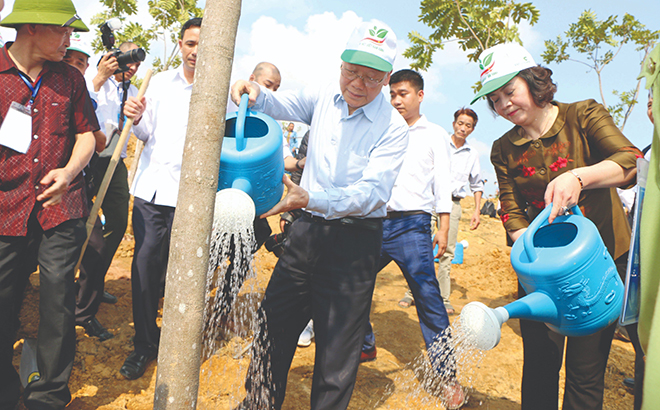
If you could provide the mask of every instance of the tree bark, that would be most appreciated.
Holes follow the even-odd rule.
[[[235,42],[242,0],[207,0],[200,37],[182,166],[176,214],[173,223],[167,279],[154,402],[154,409],[196,409],[199,384],[204,306],[209,252],[209,244],[218,179],[221,145],[224,132],[226,107]]]

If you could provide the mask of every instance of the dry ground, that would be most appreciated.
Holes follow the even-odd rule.
[[[157,363],[150,364],[145,375],[137,381],[127,381],[117,372],[132,349],[131,338],[133,334],[131,304],[130,267],[133,242],[127,236],[106,278],[106,289],[120,299],[116,305],[102,305],[97,318],[117,336],[103,343],[85,335],[82,328],[77,328],[77,352],[72,376],[69,384],[74,398],[68,409],[124,409],[139,410],[152,408]],[[377,338],[378,359],[360,366],[350,409],[384,409],[429,408],[428,395],[420,391],[416,375],[405,367],[422,352],[424,346],[414,308],[402,309],[396,303],[403,295],[406,283],[396,265],[391,264],[378,275],[371,314]],[[458,311],[468,302],[478,300],[493,308],[514,300],[516,289],[515,275],[509,264],[509,249],[505,246],[503,229],[499,220],[484,217],[478,230],[470,232],[467,226],[472,209],[472,199],[464,199],[464,211],[459,237],[470,242],[462,265],[453,265],[451,301]],[[467,408],[498,410],[518,409],[520,405],[519,390],[522,362],[522,347],[518,321],[512,320],[504,325],[500,344],[486,354],[479,368],[474,375]],[[199,409],[229,409],[238,398],[248,358],[234,359],[233,352],[240,347],[232,343],[204,363],[200,389]],[[634,353],[631,345],[615,340],[607,367],[605,409],[630,409],[633,402],[632,393],[623,387],[622,379],[633,374]],[[287,396],[284,406],[286,410],[308,409],[315,347],[313,343],[309,348],[298,349],[291,368]],[[15,347],[14,364],[18,367],[23,338],[36,336],[38,316],[38,276],[33,274],[21,316],[23,324]],[[262,292],[277,259],[262,248],[256,258],[257,279],[248,285],[251,292]],[[275,227],[277,220],[272,219],[270,224]]]

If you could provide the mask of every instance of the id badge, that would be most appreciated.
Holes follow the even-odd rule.
[[[10,107],[0,127],[0,144],[23,154],[27,154],[32,138],[32,121],[30,109],[16,102],[12,102]]]

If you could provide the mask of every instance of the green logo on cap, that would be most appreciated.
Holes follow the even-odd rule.
[[[490,53],[485,57],[483,61],[480,58],[479,61],[479,65],[480,69],[484,70],[491,62],[492,60],[493,53]]]
[[[382,29],[378,29],[375,25],[373,29],[369,29],[369,32],[372,37],[375,37],[380,39],[384,39],[386,36],[388,32],[388,30]]]

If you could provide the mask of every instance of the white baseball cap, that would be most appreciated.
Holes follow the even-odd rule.
[[[79,32],[73,32],[70,38],[70,46],[66,49],[80,52],[88,56],[88,57],[92,57],[91,44],[87,41],[87,37],[85,37]]]
[[[529,52],[517,43],[507,43],[494,46],[482,52],[479,58],[479,66],[482,71],[480,78],[482,87],[470,104],[472,104],[480,98],[504,86],[516,76],[520,71],[537,65]]]
[[[341,59],[345,62],[353,64],[365,66],[379,71],[388,72],[392,71],[394,61],[396,56],[397,42],[396,36],[392,29],[384,23],[377,20],[370,20],[372,21],[362,23],[354,29],[347,43],[345,50],[341,55]]]

